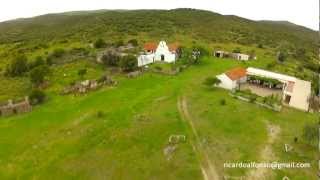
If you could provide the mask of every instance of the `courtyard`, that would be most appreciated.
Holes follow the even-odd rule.
[[[253,93],[258,95],[262,97],[266,97],[268,96],[275,95],[281,97],[282,97],[282,89],[271,88],[265,87],[261,85],[258,85],[249,83],[245,83],[240,85],[240,89],[241,91],[245,90],[249,90]]]

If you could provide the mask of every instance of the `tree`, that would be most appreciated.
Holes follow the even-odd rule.
[[[12,61],[10,65],[8,65],[6,71],[6,75],[12,76],[13,77],[17,76],[21,76],[26,72],[28,71],[28,65],[27,61],[28,61],[26,56],[24,55],[19,55]]]
[[[87,69],[81,69],[78,71],[78,75],[79,75],[82,80],[84,76],[87,72]]]
[[[115,52],[111,51],[109,51],[103,55],[101,59],[104,64],[108,66],[118,66],[120,60],[120,56]]]
[[[31,104],[34,105],[43,103],[46,97],[45,93],[42,91],[38,89],[34,89],[34,91],[33,89],[29,96]]]
[[[221,83],[221,80],[216,77],[207,77],[203,83],[205,85],[211,88],[212,87],[217,85]]]
[[[287,54],[283,51],[279,51],[277,57],[278,62],[279,62],[283,63],[286,59],[287,58]]]
[[[49,67],[45,65],[41,65],[41,66],[36,67],[30,71],[30,79],[33,84],[37,86],[38,86],[44,82],[46,76],[48,75],[49,71]]]
[[[319,139],[318,134],[319,129],[319,125],[317,124],[306,124],[304,127],[303,132],[303,136],[304,140],[308,142],[308,143],[312,145],[316,143]]]
[[[94,47],[97,48],[102,48],[106,46],[106,42],[102,39],[101,38],[97,39],[94,43]]]
[[[138,47],[138,41],[136,39],[132,39],[127,42],[129,43],[136,47],[137,45]]]
[[[136,67],[137,69],[137,58],[135,56],[131,55],[129,55],[122,57],[120,60],[119,66],[120,66],[123,71],[131,71],[135,69]]]
[[[312,94],[309,98],[308,100],[310,109],[314,110],[314,112],[319,112],[320,108],[320,100],[316,95]]]

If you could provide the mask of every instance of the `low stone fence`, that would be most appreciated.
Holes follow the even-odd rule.
[[[63,95],[72,94],[70,93],[79,94],[84,94],[90,91],[95,90],[96,90],[101,87],[106,85],[111,86],[116,86],[117,84],[117,82],[106,76],[104,77],[103,77],[98,80],[87,80],[80,82],[78,82],[73,85],[68,86],[63,89],[61,93]]]
[[[32,110],[32,106],[29,101],[29,98],[27,97],[25,97],[24,100],[19,101],[15,102],[12,101],[14,100],[8,100],[8,103],[4,104],[0,106],[0,116],[10,116],[16,114],[20,114],[24,113],[29,112]]]

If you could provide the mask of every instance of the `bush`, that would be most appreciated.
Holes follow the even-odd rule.
[[[94,43],[94,47],[97,48],[102,48],[106,46],[106,42],[102,39],[101,38],[97,39]]]
[[[137,45],[138,47],[138,41],[136,39],[132,39],[127,42],[129,43],[136,47]]]
[[[54,49],[51,55],[51,57],[58,58],[62,57],[65,53],[65,50],[61,48],[56,48],[58,49]]]
[[[254,94],[251,94],[249,97],[249,102],[253,103],[254,102],[257,100],[258,96]]]
[[[16,76],[21,76],[26,72],[28,71],[28,61],[26,56],[24,55],[20,55],[16,57],[7,67],[5,74],[9,76],[15,77]]]
[[[49,67],[45,65],[41,65],[41,66],[36,67],[31,70],[30,73],[30,79],[33,84],[37,86],[43,83],[46,76],[48,75],[49,71]]]
[[[119,65],[122,70],[127,72],[130,71],[131,71],[137,68],[137,61],[136,57],[132,55],[127,55],[129,56],[125,56],[120,59],[120,61]]]
[[[84,76],[87,72],[87,69],[83,68],[85,69],[82,69],[78,70],[78,74],[82,80]]]
[[[281,52],[278,52],[277,58],[278,62],[282,63],[286,60],[287,56],[287,54],[283,51],[279,51]]]
[[[104,64],[108,66],[118,66],[119,64],[120,58],[121,57],[114,52],[110,51],[107,52],[107,53],[103,55],[101,59]]]
[[[258,44],[258,46],[257,47],[261,49],[263,49],[263,47],[264,49],[263,44]]]
[[[220,79],[219,79],[216,77],[208,77],[204,80],[203,84],[209,87],[211,87],[215,85],[217,85],[221,83]]]
[[[99,119],[100,118],[104,117],[104,112],[100,110],[98,111],[97,111],[96,115]]]
[[[37,56],[35,60],[32,62],[30,62],[28,66],[29,66],[29,69],[33,69],[34,68],[45,64],[45,62],[43,58],[41,57],[43,56]]]
[[[238,47],[231,52],[235,53],[241,53],[241,49]]]
[[[44,102],[46,97],[45,93],[43,91],[36,89],[32,91],[29,96],[31,104],[33,105],[40,104]]]
[[[225,99],[221,99],[220,101],[220,105],[224,106],[225,104],[226,106],[226,100]]]
[[[118,47],[125,45],[124,44],[123,40],[117,40],[119,41],[115,42],[115,46]]]

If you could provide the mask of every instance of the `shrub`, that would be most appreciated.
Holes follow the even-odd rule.
[[[102,48],[106,46],[106,42],[102,39],[101,38],[97,39],[94,43],[94,47],[97,48]]]
[[[104,112],[100,110],[98,111],[97,111],[96,115],[99,119],[100,118],[104,117]]]
[[[31,104],[34,105],[43,103],[45,100],[46,96],[44,92],[40,90],[36,89],[32,90],[32,91],[29,96]]]
[[[129,56],[125,56],[120,59],[120,61],[119,65],[123,71],[127,71],[125,72],[131,71],[137,68],[137,61],[136,57],[132,55],[127,55]]]
[[[132,39],[127,42],[129,43],[136,47],[137,45],[138,47],[138,41],[136,39]]]
[[[241,53],[241,49],[238,47],[231,52],[235,53]]]
[[[219,79],[216,77],[208,77],[204,80],[203,84],[209,87],[211,87],[215,85],[217,85],[221,83],[220,79]]]
[[[17,76],[21,76],[26,72],[28,71],[28,65],[27,61],[28,61],[26,56],[24,55],[20,55],[16,57],[15,57],[11,63],[7,67],[6,72],[5,74],[13,77]]]
[[[261,49],[264,48],[263,45],[264,44],[258,44],[258,46],[257,47]]]
[[[226,106],[226,100],[225,99],[221,99],[220,101],[220,105],[224,106],[225,104]]]
[[[87,69],[83,68],[85,69],[82,69],[78,70],[78,74],[81,79],[83,79],[84,75],[87,73]]]
[[[45,78],[48,74],[49,73],[49,69],[48,66],[44,65],[43,65],[36,67],[31,70],[30,73],[30,79],[33,84],[37,86],[43,83]]]
[[[278,52],[277,58],[278,62],[282,63],[286,60],[287,56],[287,54],[283,51],[279,51],[281,52]]]
[[[125,45],[124,44],[123,40],[119,40],[115,42],[115,46],[118,47]]]
[[[43,56],[37,56],[35,60],[32,62],[30,62],[28,66],[29,66],[29,69],[33,69],[34,68],[45,64],[45,62],[43,58],[41,57]]]
[[[59,58],[63,56],[65,54],[65,50],[61,48],[56,48],[58,49],[54,49],[51,55],[51,56],[55,58]]]
[[[104,64],[108,66],[118,66],[120,60],[120,56],[115,53],[116,52],[108,51],[107,53],[103,55],[101,59]]]
[[[249,97],[249,102],[253,103],[254,102],[257,100],[258,96],[254,94],[251,94]]]

